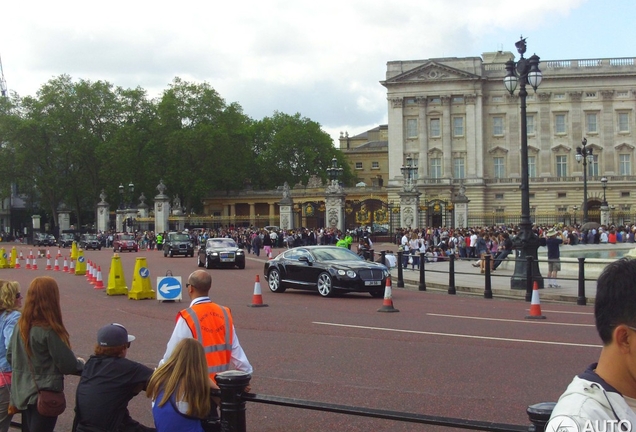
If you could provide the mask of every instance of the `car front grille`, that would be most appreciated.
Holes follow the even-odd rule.
[[[359,271],[360,278],[365,281],[370,280],[381,280],[383,276],[383,274],[382,270],[378,269],[363,269]]]

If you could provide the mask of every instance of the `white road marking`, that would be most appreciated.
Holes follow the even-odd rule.
[[[559,311],[542,309],[543,312],[559,313],[564,314],[571,314],[588,315],[592,316],[595,314],[592,312],[584,312],[564,311]]]
[[[595,327],[595,324],[588,324],[566,323],[552,322],[540,320],[519,320],[507,319],[495,318],[481,317],[469,316],[453,315],[443,314],[427,313],[427,315],[433,316],[454,318],[467,319],[481,320],[492,321],[511,322],[524,323],[539,324],[556,325],[571,326],[590,327]]]
[[[392,332],[418,334],[437,336],[441,336],[461,338],[500,341],[553,345],[582,347],[597,348],[601,348],[601,345],[583,344],[565,342],[545,341],[492,337],[461,334],[434,332],[397,329],[354,325],[320,322],[313,322],[313,324],[340,327]]]

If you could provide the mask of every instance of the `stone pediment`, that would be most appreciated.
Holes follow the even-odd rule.
[[[616,146],[615,147],[615,151],[619,152],[622,151],[633,151],[635,147],[627,143],[622,143]]]
[[[556,153],[566,153],[572,151],[572,148],[564,145],[563,144],[559,144],[559,145],[552,147],[551,150],[552,151]]]
[[[487,151],[491,154],[506,154],[510,151],[509,150],[505,148],[500,146],[497,146]]]
[[[454,68],[433,61],[429,61],[420,66],[396,76],[386,81],[385,84],[411,82],[425,82],[446,81],[469,80],[477,80],[481,78],[480,76]]]

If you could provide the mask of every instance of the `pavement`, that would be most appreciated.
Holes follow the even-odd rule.
[[[597,253],[604,252],[613,258],[604,259],[596,258],[585,258],[585,295],[587,304],[593,304],[596,293],[596,279],[601,270],[609,263],[619,258],[634,248],[634,244],[624,243],[613,245],[590,245],[562,246],[561,251],[576,256],[585,256],[591,253]],[[546,287],[540,290],[540,301],[557,302],[568,302],[577,304],[578,294],[578,258],[561,258],[562,266],[562,271],[557,274],[560,288],[549,288],[545,282]],[[480,273],[480,269],[472,266],[477,260],[455,260],[455,285],[457,294],[484,296],[486,282],[485,275]],[[495,272],[491,272],[491,286],[493,298],[507,298],[525,300],[525,290],[511,289],[510,283],[514,270],[514,254],[510,254],[506,261],[502,263]],[[449,261],[426,263],[425,281],[426,290],[447,292],[449,287]],[[404,289],[418,290],[420,274],[418,268],[414,270],[410,268],[403,270]],[[538,253],[540,264],[540,271],[545,281],[547,274],[547,268],[546,247],[540,247]],[[397,252],[397,245],[386,243],[374,243],[374,249],[377,255],[381,250]],[[396,289],[398,278],[398,269],[394,267],[391,271],[392,277],[392,288]]]

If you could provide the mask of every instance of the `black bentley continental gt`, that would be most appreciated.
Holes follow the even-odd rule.
[[[264,273],[271,291],[276,293],[283,292],[288,288],[308,290],[317,290],[322,297],[332,297],[338,293],[355,292],[368,292],[374,297],[383,297],[387,278],[389,274],[387,267],[382,264],[366,261],[355,253],[347,249],[333,246],[309,246],[290,249],[265,263]]]

